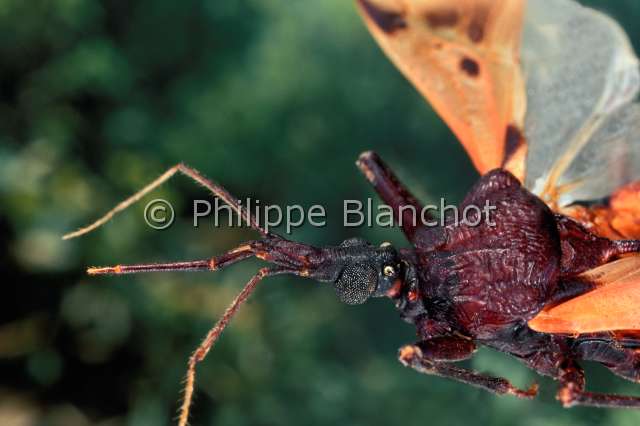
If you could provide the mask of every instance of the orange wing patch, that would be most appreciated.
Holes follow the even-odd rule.
[[[589,207],[578,205],[569,206],[560,210],[561,213],[573,218],[585,226],[592,232],[600,236],[612,239],[640,239],[640,180],[626,185],[615,191],[606,204],[598,205]]]
[[[526,96],[519,60],[520,41],[523,24],[524,1],[504,0],[368,0],[357,0],[362,15],[371,33],[392,61],[429,102],[461,142],[480,174],[498,167],[505,167],[523,181],[526,142],[522,132],[526,105]]]
[[[597,285],[595,289],[558,305],[543,310],[538,315],[528,322],[529,327],[536,331],[548,333],[578,334],[625,330],[640,330],[640,256],[635,255],[598,267],[584,273],[579,277]]]

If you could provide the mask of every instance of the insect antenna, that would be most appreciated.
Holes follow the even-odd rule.
[[[179,163],[166,171],[156,179],[128,198],[122,201],[100,218],[89,225],[72,232],[66,234],[62,237],[64,240],[78,237],[88,233],[98,228],[110,220],[118,213],[124,210],[164,183],[177,173],[183,174],[206,188],[215,196],[219,197],[232,208],[235,212],[241,216],[242,220],[263,236],[270,235],[267,231],[259,225],[258,221],[251,215],[249,211],[241,206],[236,198],[231,195],[226,189],[204,176],[196,170],[184,164]]]

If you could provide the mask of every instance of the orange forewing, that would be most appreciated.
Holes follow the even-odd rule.
[[[595,268],[582,274],[579,278],[596,285],[595,289],[555,306],[543,310],[538,315],[528,322],[529,327],[536,331],[548,333],[578,334],[625,330],[640,330],[640,271],[640,255],[635,255]]]
[[[393,62],[431,104],[461,142],[480,174],[498,167],[507,168],[522,180],[524,176],[524,161],[526,154],[526,144],[522,132],[526,102],[526,98],[519,60],[520,41],[523,24],[524,0],[357,0],[360,10],[371,33]]]
[[[561,213],[571,217],[581,223],[591,231],[600,236],[612,239],[640,239],[640,180],[626,185],[615,191],[606,204],[595,205],[590,207],[579,205],[574,205],[560,210]]]

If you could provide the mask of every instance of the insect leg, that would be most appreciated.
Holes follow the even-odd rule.
[[[180,408],[179,422],[179,426],[186,426],[188,421],[189,413],[194,391],[196,365],[204,359],[219,337],[224,329],[240,307],[248,298],[260,281],[265,277],[288,272],[284,270],[261,268],[249,281],[228,307],[221,318],[207,334],[201,343],[188,360],[188,367],[184,389],[183,401]]]
[[[560,214],[556,214],[556,222],[561,240],[563,249],[563,258],[562,265],[563,275],[572,276],[612,261],[618,257],[627,254],[640,252],[640,240],[612,240],[595,235],[581,224],[569,217]]]
[[[235,263],[239,262],[257,254],[262,254],[255,250],[252,242],[249,242],[218,256],[207,259],[178,262],[162,263],[140,264],[121,265],[102,267],[91,267],[86,270],[89,275],[113,275],[150,272],[185,271],[217,271]]]
[[[534,398],[537,393],[537,384],[532,385],[528,390],[522,390],[515,387],[506,379],[493,377],[482,374],[453,365],[452,362],[470,358],[475,350],[475,345],[471,342],[462,338],[448,337],[444,338],[437,338],[402,347],[399,352],[399,359],[401,363],[414,369],[419,372],[447,378],[476,387],[483,389],[495,394],[502,395],[508,394],[523,398]]]
[[[598,362],[605,366],[617,375],[633,382],[640,382],[640,352],[635,348],[626,348],[619,342],[615,340],[603,338],[590,338],[583,340],[577,340],[574,350],[580,359]]]
[[[88,233],[108,222],[114,215],[124,210],[167,181],[177,173],[181,173],[208,189],[213,195],[219,197],[226,203],[248,224],[263,236],[268,235],[267,231],[260,227],[249,211],[244,208],[239,204],[237,199],[221,186],[205,177],[196,170],[181,163],[179,163],[166,171],[156,179],[128,198],[118,204],[112,209],[100,218],[91,224],[76,231],[64,235],[62,239],[71,239]]]
[[[585,384],[584,371],[572,360],[568,360],[560,368],[558,379],[561,383],[560,389],[557,394],[557,399],[562,403],[564,407],[583,406],[619,408],[635,408],[640,407],[640,397],[618,395],[587,392],[584,390]]]
[[[287,240],[276,235],[272,234],[263,239],[245,242],[237,247],[222,254],[207,259],[177,262],[121,265],[88,268],[87,273],[91,275],[114,275],[150,272],[185,271],[217,271],[249,258],[254,257],[278,266],[277,273],[288,273],[299,276],[313,278],[323,281],[331,281],[332,267],[327,265],[326,261],[332,262],[332,253],[305,244]]]
[[[403,231],[410,241],[420,224],[422,208],[421,204],[397,178],[391,170],[381,159],[377,154],[371,151],[368,151],[361,154],[356,164],[364,174],[367,179],[372,185],[383,201],[393,209],[395,221],[402,224]]]

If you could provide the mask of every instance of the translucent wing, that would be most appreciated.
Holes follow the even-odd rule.
[[[524,158],[526,147],[522,132],[526,99],[519,64],[519,55],[524,1],[509,0],[358,0],[359,8],[371,33],[389,57],[400,70],[427,99],[456,135],[481,173],[503,166],[523,178],[523,172],[511,164],[524,164],[515,160]]]
[[[640,260],[640,256],[631,256],[596,268],[581,275],[581,278],[596,285],[595,289],[558,305],[542,311],[534,318],[528,322],[529,327],[540,332],[574,334],[591,333],[607,331],[632,330],[640,330]]]
[[[604,15],[570,0],[532,0],[527,6],[521,55],[527,90],[527,109],[525,121],[525,133],[528,143],[528,156],[526,162],[526,186],[560,206],[566,205],[576,200],[591,200],[607,196],[620,186],[640,177],[640,107],[630,103],[637,94],[640,86],[640,76],[637,59],[626,35],[616,22]]]
[[[620,108],[607,117],[600,127],[563,173],[558,185],[568,185],[565,191],[559,191],[559,205],[564,206],[576,201],[585,201],[603,198],[608,196],[622,185],[640,179],[640,105],[634,103]]]

